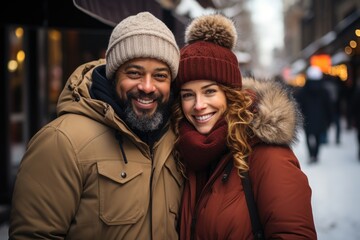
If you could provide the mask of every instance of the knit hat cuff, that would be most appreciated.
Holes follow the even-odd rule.
[[[169,40],[156,36],[145,34],[140,34],[138,35],[133,35],[119,41],[115,44],[112,44],[111,48],[107,50],[106,57],[107,62],[106,67],[106,75],[108,79],[112,79],[115,73],[120,66],[128,61],[132,59],[139,58],[153,58],[161,61],[165,63],[169,66],[173,80],[177,75],[178,71],[179,59],[179,51],[177,47],[169,42]]]
[[[204,57],[202,56],[198,57],[187,57],[183,58],[180,62],[178,80],[178,84],[181,85],[187,82],[195,80],[211,80],[227,86],[238,87],[242,87],[242,80],[240,70],[238,66],[230,63],[228,59],[222,60],[209,57]]]

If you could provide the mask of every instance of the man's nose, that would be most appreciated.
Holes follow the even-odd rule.
[[[138,84],[138,89],[146,93],[151,93],[155,91],[156,89],[154,82],[154,81],[151,76],[151,74],[146,74],[139,85]]]

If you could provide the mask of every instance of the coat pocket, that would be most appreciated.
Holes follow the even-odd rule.
[[[146,212],[150,194],[148,189],[149,183],[149,173],[145,169],[147,168],[143,164],[130,162],[125,165],[118,161],[103,161],[97,163],[97,167],[99,176],[99,190],[100,218],[108,225],[134,224],[139,221],[140,218],[144,216]]]
[[[184,183],[184,178],[180,172],[179,171],[176,165],[175,160],[171,159],[171,160],[166,161],[165,166],[166,168],[169,172],[172,177],[172,179],[174,179],[177,184],[178,187],[182,187]]]
[[[178,218],[179,214],[181,198],[184,183],[184,179],[182,175],[178,170],[176,164],[174,160],[168,160],[165,164],[165,168],[167,169],[166,174],[168,174],[167,180],[165,183],[165,188],[167,199],[167,201],[169,205],[169,211],[170,215],[169,216],[173,219],[174,225],[177,225]]]

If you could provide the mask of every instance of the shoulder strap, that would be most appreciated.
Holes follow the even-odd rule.
[[[251,220],[252,228],[255,240],[260,240],[265,239],[261,223],[259,217],[256,204],[254,198],[253,194],[249,175],[248,171],[243,173],[243,177],[241,178],[245,195],[246,200]]]

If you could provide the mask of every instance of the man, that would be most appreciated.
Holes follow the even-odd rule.
[[[111,35],[106,55],[106,62],[101,60],[88,63],[81,66],[71,75],[59,99],[57,110],[59,117],[41,129],[31,140],[20,166],[14,190],[9,232],[10,239],[155,239],[177,239],[178,235],[176,229],[183,181],[172,155],[174,136],[168,125],[172,95],[170,89],[171,82],[177,75],[179,60],[179,50],[173,35],[164,23],[149,13],[145,12],[125,19],[116,26]]]

